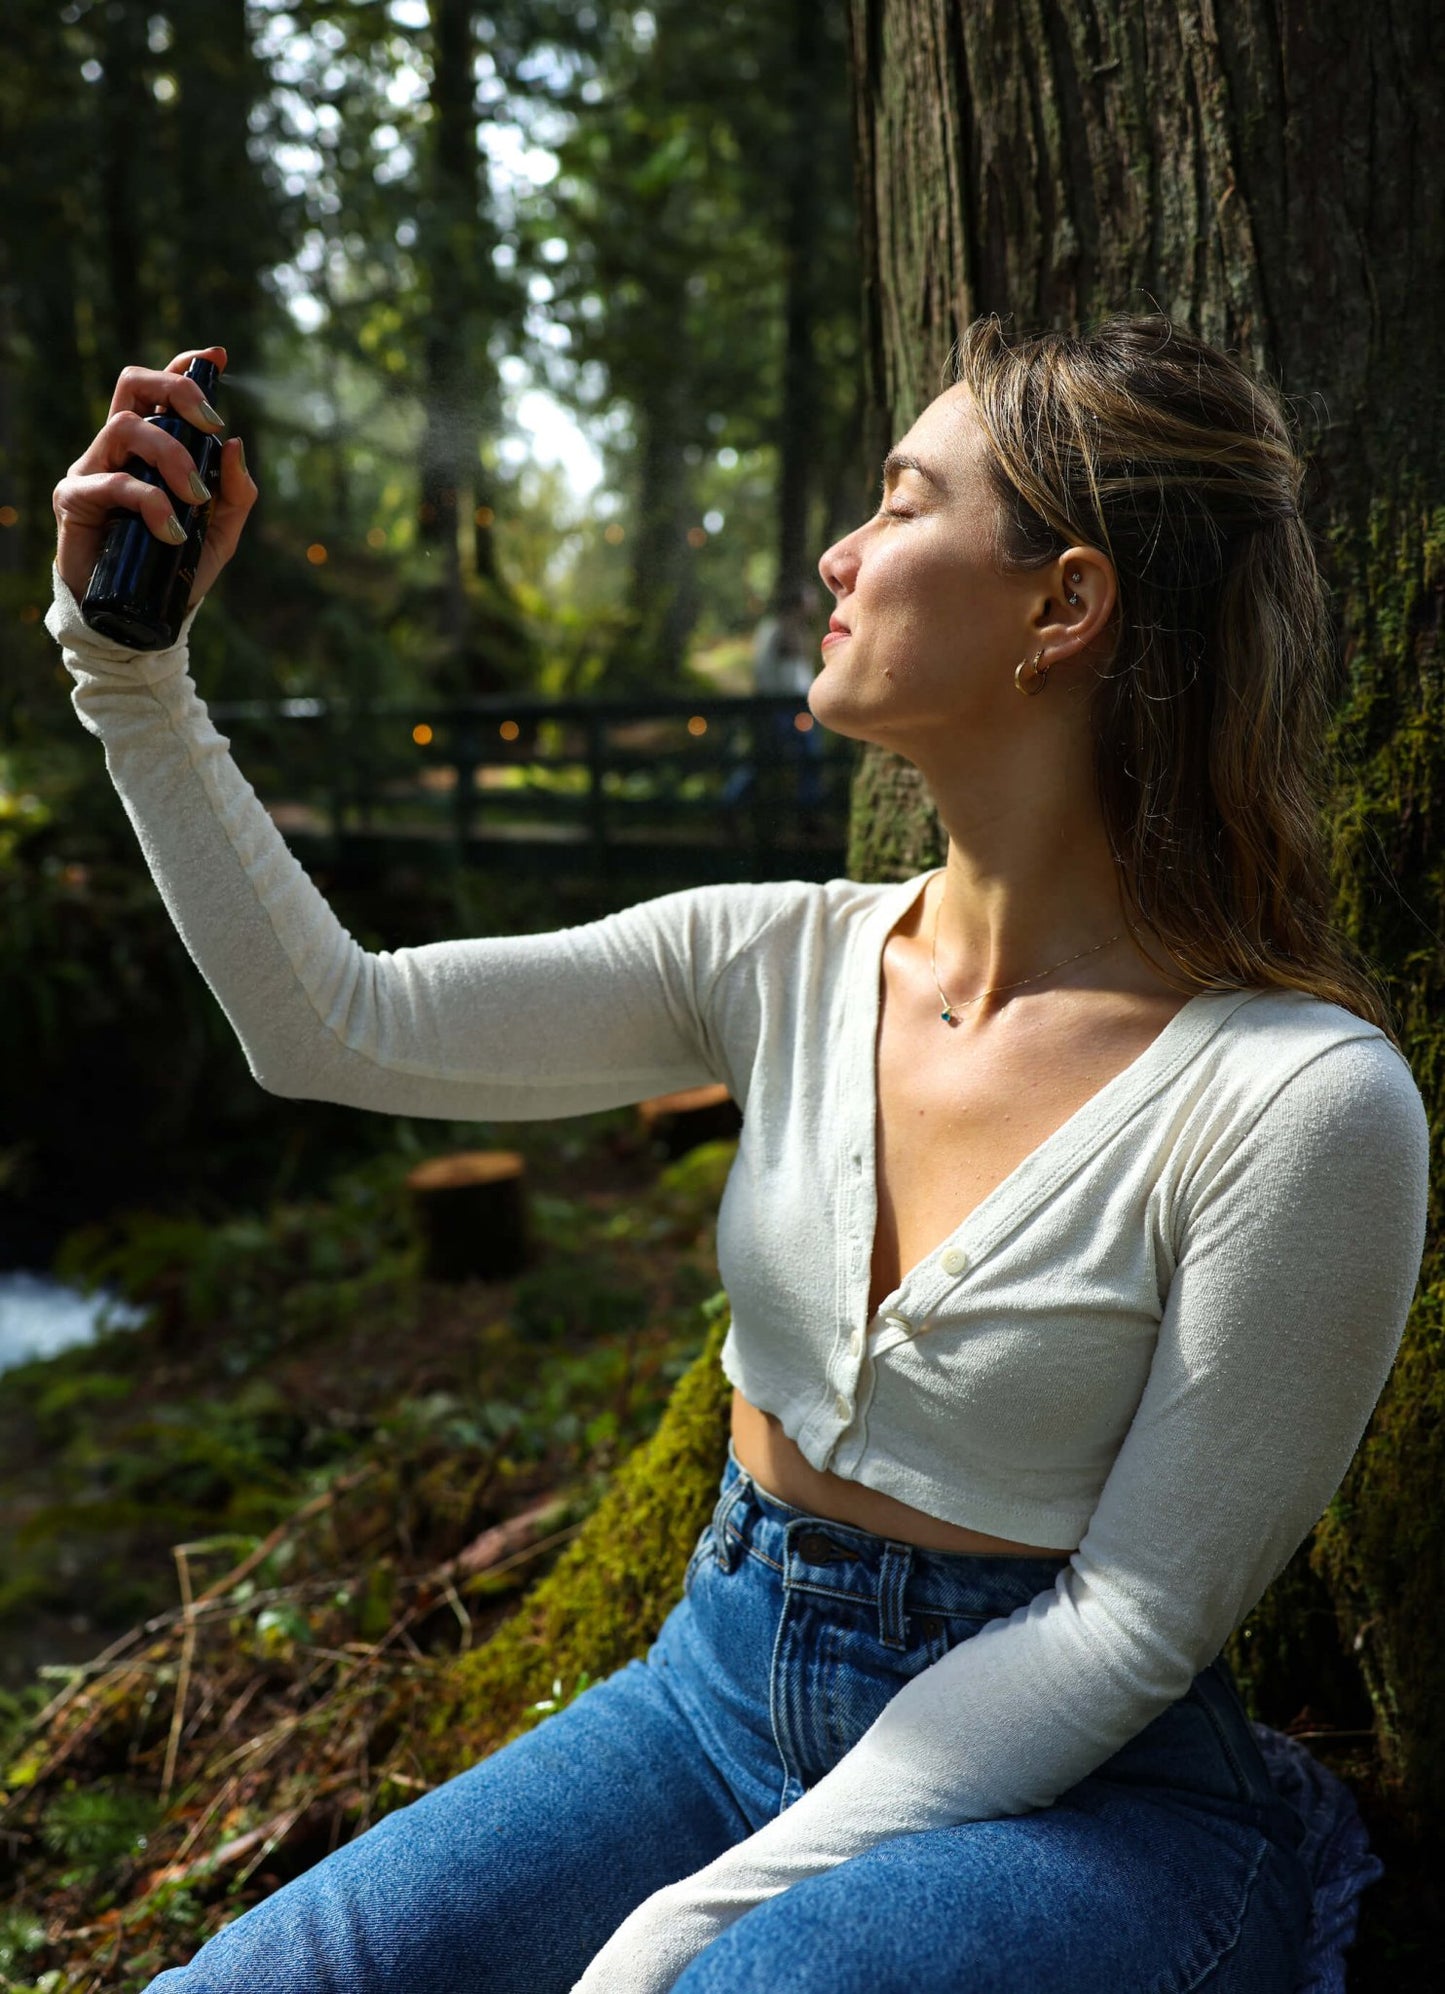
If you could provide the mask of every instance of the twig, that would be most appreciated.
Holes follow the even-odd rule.
[[[234,1838],[188,1864],[181,1863],[179,1856],[147,1879],[148,1891],[162,1882],[179,1881],[196,1872],[211,1873],[240,1860],[259,1847],[259,1854],[233,1885],[238,1889],[277,1843],[284,1838],[312,1805],[353,1781],[350,1771],[325,1779],[299,1801],[261,1825]]]
[[[162,1808],[168,1802],[172,1788],[195,1647],[196,1625],[189,1569],[189,1552],[192,1547],[184,1544],[172,1546],[178,1570],[184,1616],[182,1646],[175,1699],[159,1798]]]
[[[482,1571],[472,1575],[491,1577],[497,1576],[580,1534],[585,1527],[585,1522],[580,1522],[538,1539],[512,1555],[486,1567]]]
[[[234,1776],[222,1784],[218,1792],[190,1828],[176,1853],[174,1861],[180,1863],[216,1814],[240,1785],[239,1778]]]
[[[337,1495],[348,1491],[377,1471],[377,1464],[371,1461],[349,1475],[338,1478],[327,1491],[309,1501],[274,1529],[241,1563],[196,1596],[194,1608],[211,1607],[245,1577],[275,1549],[291,1529],[329,1505]],[[127,1631],[91,1661],[78,1666],[70,1682],[22,1727],[21,1738],[37,1735],[72,1701],[87,1681],[100,1675],[132,1645],[185,1619],[185,1608],[164,1612]],[[316,1581],[313,1589],[327,1590],[335,1585],[334,1578]],[[262,1595],[262,1601],[299,1589],[289,1588]]]
[[[293,1529],[330,1506],[340,1494],[347,1492],[377,1472],[378,1463],[368,1462],[348,1475],[340,1476],[329,1488],[310,1500],[270,1532],[240,1563],[200,1594],[196,1601],[198,1605],[211,1602],[234,1588],[273,1552]]]
[[[458,1554],[433,1570],[427,1577],[440,1584],[459,1577],[469,1577],[493,1568],[510,1553],[532,1542],[542,1527],[543,1519],[557,1514],[568,1506],[570,1498],[554,1493],[529,1508],[484,1531]]]
[[[472,1632],[472,1620],[449,1577],[445,1582],[445,1595],[460,1624],[461,1630],[461,1649],[464,1653],[470,1649]]]

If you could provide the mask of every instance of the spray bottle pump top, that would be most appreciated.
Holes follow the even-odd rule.
[[[214,361],[204,357],[196,357],[186,369],[186,377],[195,381],[208,401],[214,396],[220,376],[220,370]]]

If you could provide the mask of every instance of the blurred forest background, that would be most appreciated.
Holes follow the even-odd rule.
[[[470,697],[705,700],[749,690],[758,623],[811,581],[821,635],[820,551],[873,507],[877,470],[862,461],[859,269],[844,12],[819,0],[638,7],[446,0],[280,6],[275,0],[16,0],[0,65],[0,1260],[0,1281],[47,1275],[107,1300],[100,1334],[29,1362],[0,1334],[0,1988],[131,1987],[324,1848],[376,1786],[300,1739],[361,1740],[426,1658],[478,1646],[597,1505],[619,1461],[652,1431],[716,1318],[713,1220],[734,1143],[667,1144],[625,1112],[508,1129],[392,1118],[266,1096],[170,923],[42,620],[50,596],[51,489],[103,422],[119,368],[217,341],[230,357],[217,399],[262,489],[240,550],[195,625],[190,668],[207,704],[385,702],[402,717]],[[563,926],[694,878],[431,860],[349,867],[317,845],[303,862],[364,947]],[[429,1282],[405,1179],[421,1158],[495,1146],[525,1158],[528,1264],[510,1280]],[[161,1732],[98,1733],[50,1766],[33,1756],[37,1714],[91,1682],[109,1705],[114,1643]],[[222,1618],[186,1622],[186,1659],[136,1653],[133,1635],[227,1572]],[[270,804],[264,737],[235,728],[236,760]],[[274,1775],[331,1801],[271,1806]],[[397,753],[419,759],[409,716],[396,718]],[[241,1740],[245,1778],[212,1769]]]
[[[17,0],[0,81],[0,615],[8,632],[0,717],[0,1018],[0,1265],[42,1265],[68,1227],[107,1208],[117,1181],[153,1200],[278,1192],[313,1169],[313,1148],[369,1151],[385,1139],[358,1117],[263,1098],[164,915],[41,621],[49,596],[53,485],[103,421],[119,367],[215,341],[229,349],[221,401],[263,494],[239,552],[195,627],[192,670],[206,700],[434,701],[508,692],[543,697],[746,692],[758,620],[811,580],[819,635],[826,621],[818,553],[873,506],[860,448],[859,281],[843,10],[812,0],[628,8],[515,0],[481,12],[458,0],[389,0],[369,5]],[[357,937],[373,947],[577,919],[690,879],[508,878],[434,865],[353,878],[322,861],[313,874]],[[260,750],[238,733],[236,756],[269,802]],[[421,759],[398,719],[401,762]]]

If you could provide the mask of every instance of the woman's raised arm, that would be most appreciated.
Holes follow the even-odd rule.
[[[372,953],[358,946],[310,880],[237,767],[187,672],[187,640],[199,593],[174,648],[134,652],[96,634],[80,617],[78,602],[109,506],[165,507],[165,495],[118,469],[132,445],[173,446],[158,468],[184,490],[184,467],[167,460],[181,448],[140,421],[140,403],[173,382],[176,399],[200,392],[178,375],[127,370],[117,391],[133,422],[110,421],[55,494],[62,539],[47,627],[62,646],[80,722],[104,744],[107,766],[174,924],[235,1029],[257,1081],[271,1092],[394,1113],[456,1119],[543,1119],[585,1112],[728,1076],[706,1014],[711,986],[773,905],[765,889],[719,885],[661,896],[592,923],[543,935],[464,940]],[[233,549],[256,490],[233,452],[228,452],[232,512],[215,518],[227,531],[208,579]]]

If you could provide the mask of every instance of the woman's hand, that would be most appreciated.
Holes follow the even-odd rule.
[[[196,463],[182,443],[141,418],[170,410],[204,431],[215,433],[225,425],[202,414],[207,406],[199,386],[184,374],[193,359],[204,356],[225,368],[226,349],[215,346],[180,353],[162,371],[129,365],[119,375],[106,424],[53,491],[53,506],[58,524],[56,564],[64,582],[78,601],[83,596],[101,551],[110,514],[119,507],[137,510],[151,532],[168,545],[179,544],[178,522],[166,487],[148,485],[122,468],[135,455],[156,467],[183,505],[195,504],[204,489],[191,489],[190,478],[198,478]],[[247,472],[240,438],[230,438],[222,446],[220,480],[188,607],[199,602],[233,552],[259,490]]]

